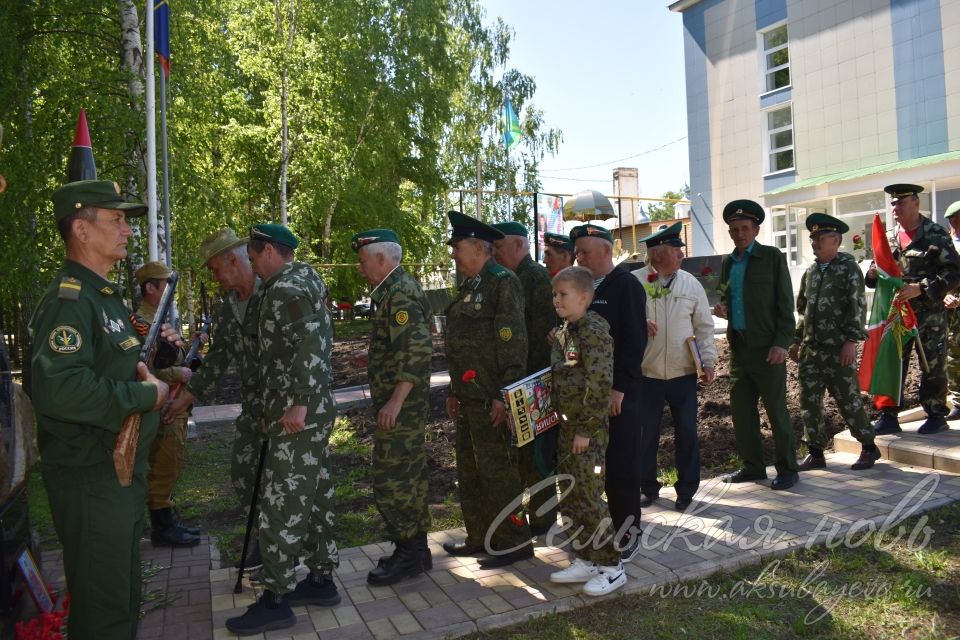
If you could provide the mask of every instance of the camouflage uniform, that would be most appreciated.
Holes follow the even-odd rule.
[[[393,429],[375,431],[374,466],[374,495],[377,506],[385,522],[389,539],[405,540],[430,529],[428,506],[428,470],[424,448],[424,430],[429,407],[429,385],[432,354],[432,339],[429,326],[430,305],[418,282],[399,266],[382,281],[370,296],[375,308],[372,324],[368,363],[368,375],[375,413],[389,401],[397,384],[407,381],[414,385],[404,402]]]
[[[613,377],[613,341],[609,333],[609,325],[597,312],[589,311],[581,320],[566,323],[558,330],[552,352],[552,379],[551,398],[557,405],[564,422],[555,431],[559,431],[558,473],[573,475],[573,485],[563,502],[563,513],[574,522],[567,531],[578,532],[572,539],[578,558],[604,566],[618,565],[620,554],[615,548],[613,530],[598,531],[602,521],[610,522],[609,510],[602,497],[605,484],[606,450],[608,442],[608,409]],[[590,438],[589,449],[581,454],[572,454],[574,435]],[[598,540],[605,540],[606,544],[598,548]],[[562,482],[561,489],[567,491]]]
[[[335,415],[335,407],[331,390],[331,356],[333,329],[325,303],[326,287],[312,267],[299,261],[285,265],[264,283],[258,332],[261,356],[261,378],[263,382],[264,418],[269,445],[264,467],[259,527],[260,545],[264,563],[264,583],[274,594],[283,595],[296,588],[295,566],[302,551],[305,564],[316,573],[328,573],[338,566],[338,550],[332,537],[333,515],[332,499],[334,491],[328,468],[328,442]],[[287,435],[279,421],[288,407],[301,405],[307,408],[304,431]]]
[[[946,372],[948,383],[948,398],[953,408],[960,407],[960,307],[947,310],[948,320],[948,330],[947,334],[948,350],[946,361]],[[960,239],[953,238],[955,248],[960,252]],[[954,295],[958,295],[955,290]]]
[[[902,268],[902,278],[905,283],[920,283],[924,294],[909,301],[917,317],[920,341],[929,366],[929,372],[922,372],[919,393],[920,402],[928,417],[945,417],[948,412],[946,404],[947,381],[945,368],[947,352],[947,328],[948,318],[943,302],[945,295],[960,286],[960,259],[949,234],[939,225],[922,215],[921,222],[909,244],[901,249],[896,226],[887,237],[894,257]],[[903,375],[905,381],[913,343],[904,350]],[[876,278],[867,278],[866,285],[872,288],[876,285]]]
[[[527,365],[526,370],[529,375],[550,366],[551,350],[546,337],[558,324],[552,301],[552,281],[545,267],[533,261],[530,256],[526,256],[517,267],[515,273],[523,289],[525,324],[528,340]],[[533,442],[519,449],[518,456],[521,481],[525,487],[533,486],[553,472],[557,451],[557,434],[554,429],[540,436]],[[556,521],[556,508],[538,516],[537,514],[543,503],[552,497],[550,491],[545,489],[530,496],[527,508],[531,526],[535,529],[546,529]]]
[[[503,507],[523,492],[518,470],[516,449],[511,443],[507,425],[491,426],[489,413],[492,400],[502,400],[500,388],[524,377],[526,369],[527,337],[524,323],[522,290],[515,275],[490,259],[476,276],[461,284],[454,300],[447,308],[446,352],[451,379],[451,393],[460,403],[457,421],[456,450],[459,489],[468,545],[482,547],[488,530]],[[493,550],[514,548],[530,539],[529,526],[506,519],[492,534]],[[462,382],[463,373],[473,370],[477,376],[470,382]]]
[[[261,423],[263,415],[263,402],[260,382],[260,350],[257,334],[257,327],[263,290],[260,278],[256,277],[252,294],[246,301],[238,301],[236,292],[229,292],[215,313],[211,329],[211,345],[202,367],[195,372],[186,386],[189,391],[199,399],[209,396],[232,363],[238,367],[241,381],[241,411],[236,420],[231,459],[230,477],[240,505],[246,510],[251,502],[258,456],[263,438]]]
[[[823,270],[817,261],[803,274],[797,299],[797,310],[800,316],[796,330],[794,342],[801,345],[799,367],[801,416],[804,424],[805,440],[807,446],[822,450],[829,444],[830,435],[826,433],[822,421],[823,391],[828,388],[853,436],[863,444],[873,444],[874,436],[859,389],[855,365],[840,366],[840,350],[845,342],[859,342],[866,338],[865,324],[866,304],[863,275],[855,259],[850,254],[840,253]]]

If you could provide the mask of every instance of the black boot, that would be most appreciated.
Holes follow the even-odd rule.
[[[246,572],[258,569],[263,565],[260,552],[258,538],[252,536],[244,565],[244,572]],[[239,560],[233,564],[235,568],[240,568],[240,562]]]
[[[823,450],[817,447],[809,446],[808,449],[808,455],[802,460],[798,466],[799,471],[806,471],[814,469],[821,469],[826,468],[826,464]]]
[[[374,586],[385,586],[394,584],[406,577],[418,575],[424,571],[421,546],[417,536],[409,539],[397,541],[395,551],[393,555],[381,560],[375,568],[368,573],[367,583]],[[424,533],[422,538],[426,538]]]
[[[248,606],[246,613],[240,616],[227,619],[225,625],[228,630],[239,636],[259,635],[269,630],[289,628],[296,624],[297,617],[292,611],[290,605],[284,598],[269,590],[265,590],[262,596],[255,604]]]
[[[884,410],[873,424],[875,435],[887,435],[901,432],[902,430],[899,423],[898,414],[894,411]]]
[[[881,453],[874,443],[862,445],[862,450],[858,459],[851,467],[852,470],[862,470],[871,468],[877,460],[881,458]]]
[[[432,570],[433,566],[432,559],[432,554],[428,544],[428,541],[426,532],[422,532],[417,534],[414,539],[416,540],[421,559],[421,563],[424,571]]]
[[[295,606],[301,605],[334,606],[342,601],[331,575],[327,573],[316,573],[312,571],[308,576],[297,584],[295,590],[286,596],[289,604]]]
[[[175,525],[171,509],[150,510],[151,522],[151,543],[155,546],[192,547],[198,545],[200,541],[199,536],[187,533]]]
[[[179,516],[174,511],[173,516],[173,521],[175,526],[182,531],[188,534],[199,536],[202,532],[201,528],[197,527],[188,526],[180,520]]]

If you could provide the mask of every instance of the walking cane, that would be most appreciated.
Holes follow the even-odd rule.
[[[252,498],[250,508],[248,514],[243,547],[237,579],[234,590],[235,595],[242,593],[242,579],[250,541],[251,531],[256,510],[263,469],[269,440],[265,438],[261,446]]]

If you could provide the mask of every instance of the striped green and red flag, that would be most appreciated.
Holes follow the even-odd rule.
[[[867,327],[868,336],[863,349],[858,376],[861,390],[873,394],[873,403],[876,408],[892,407],[900,404],[902,377],[902,358],[906,344],[918,334],[917,319],[909,302],[899,302],[894,300],[896,293],[903,285],[900,266],[893,257],[880,216],[876,214],[873,222],[872,233],[872,245],[878,277]]]

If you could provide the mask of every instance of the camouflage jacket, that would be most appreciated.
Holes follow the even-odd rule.
[[[262,296],[258,329],[265,418],[270,422],[278,420],[289,406],[304,405],[308,407],[307,428],[319,426],[317,418],[332,418],[334,409],[331,387],[331,359],[333,328],[325,302],[327,295],[326,286],[313,268],[307,264],[295,261],[286,264],[265,282]]]
[[[447,308],[446,352],[451,380],[452,395],[457,398],[483,401],[502,400],[501,388],[526,376],[527,338],[524,317],[524,304],[521,286],[514,274],[490,259],[476,276],[468,279],[460,285],[453,301]],[[471,370],[476,374],[470,382],[464,382],[463,374]]]
[[[588,311],[584,317],[574,322],[565,322],[557,332],[551,355],[552,373],[551,401],[565,419],[564,428],[568,424],[582,437],[592,437],[597,430],[608,425],[608,412],[613,380],[614,348],[607,321],[594,311]]]
[[[924,294],[909,301],[916,312],[944,311],[943,298],[960,285],[960,258],[949,233],[942,227],[925,216],[921,216],[921,223],[910,243],[901,249],[898,236],[898,227],[894,227],[888,234],[888,240],[893,256],[901,266],[903,280],[907,283],[920,283]],[[876,278],[868,278],[865,285],[872,288],[876,285]]]
[[[839,253],[822,272],[817,262],[813,264],[803,273],[796,303],[799,316],[794,342],[837,347],[848,341],[855,342],[865,339],[866,302],[863,275],[854,257],[846,253]]]
[[[199,398],[207,397],[214,389],[231,364],[235,364],[238,368],[241,380],[241,389],[244,411],[250,411],[261,404],[260,369],[260,349],[257,334],[263,287],[261,279],[256,275],[252,294],[244,303],[238,300],[236,292],[229,292],[215,312],[211,326],[210,347],[201,367],[195,372],[187,385],[188,390]]]
[[[530,256],[526,256],[518,266],[515,272],[523,291],[525,310],[525,325],[528,339],[527,372],[533,373],[549,366],[551,348],[546,338],[549,332],[559,324],[553,304],[552,281],[545,267],[533,261]]]
[[[424,394],[428,391],[432,356],[432,340],[429,323],[431,316],[430,305],[420,285],[413,277],[398,266],[378,286],[370,296],[375,306],[373,318],[368,360],[368,377],[375,406],[379,408],[388,401],[394,389],[399,382],[405,381],[413,383],[415,392]]]

